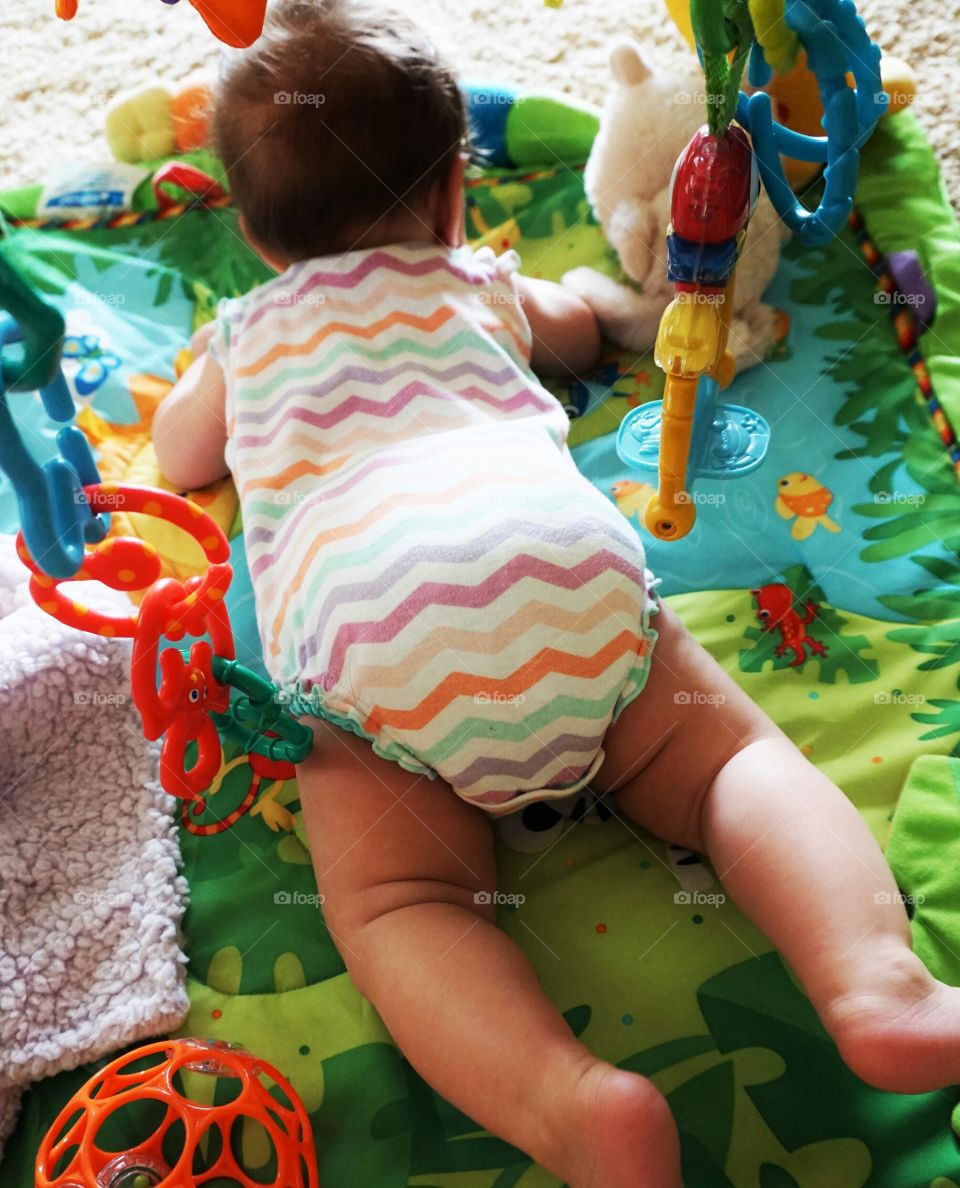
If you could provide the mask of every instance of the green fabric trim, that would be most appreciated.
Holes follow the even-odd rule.
[[[945,190],[935,156],[915,115],[908,111],[883,120],[864,149],[856,205],[876,246],[885,255],[901,250],[915,249],[938,298],[935,322],[921,337],[918,343],[928,367],[935,392],[955,430],[960,422],[960,227]]]
[[[894,815],[887,857],[902,893],[913,910],[912,928],[915,951],[934,975],[952,985],[960,984],[960,915],[956,910],[960,897],[960,867],[956,861],[957,847],[960,842],[960,760],[945,756],[926,755],[917,759],[911,767]]]

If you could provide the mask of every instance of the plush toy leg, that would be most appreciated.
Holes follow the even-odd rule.
[[[583,298],[593,309],[605,337],[621,346],[640,351],[651,349],[656,337],[661,315],[667,302],[663,295],[658,293],[651,295],[639,292],[591,268],[584,266],[572,270],[563,276],[562,283]]]
[[[773,307],[761,302],[752,302],[737,311],[731,322],[727,347],[735,359],[737,374],[762,362],[775,344],[777,314]]]

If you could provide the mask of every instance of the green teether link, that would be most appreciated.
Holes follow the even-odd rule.
[[[309,726],[299,722],[290,714],[275,685],[235,661],[213,656],[212,670],[216,680],[237,690],[240,696],[233,699],[228,712],[211,714],[219,730],[239,744],[246,754],[253,751],[270,759],[277,759],[296,764],[302,762],[311,751],[313,744],[313,733]]]
[[[0,242],[0,309],[8,312],[18,324],[23,341],[22,357],[17,358],[7,353],[0,343],[0,390],[29,391],[40,389],[51,384],[59,372],[61,352],[64,334],[64,320],[57,310],[42,300],[23,280],[5,253],[5,245]]]
[[[691,19],[695,40],[704,68],[708,127],[711,135],[720,136],[727,130],[736,110],[741,79],[755,36],[748,0],[691,0]],[[734,54],[732,61],[727,57],[732,50]]]
[[[691,22],[696,45],[705,56],[725,55],[735,48],[736,42],[736,31],[727,20],[725,0],[691,0],[690,6]]]

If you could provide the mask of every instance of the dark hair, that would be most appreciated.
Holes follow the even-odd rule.
[[[214,139],[236,202],[254,238],[265,250],[292,262],[349,248],[353,244],[341,241],[347,227],[371,227],[399,204],[415,210],[433,187],[447,177],[467,138],[465,103],[454,76],[425,35],[410,20],[366,0],[281,0],[269,10],[262,38],[228,64],[219,84],[213,123]]]

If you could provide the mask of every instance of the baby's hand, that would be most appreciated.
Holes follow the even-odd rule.
[[[586,373],[596,367],[601,353],[601,336],[596,316],[588,304],[577,294],[557,283],[517,274],[516,278],[517,290],[533,336],[532,368],[541,374],[567,377]]]
[[[213,322],[197,331],[192,340],[193,361],[158,407],[152,425],[153,445],[160,468],[170,483],[179,490],[196,490],[227,476],[228,471],[224,455],[227,442],[224,375],[216,360],[207,350],[214,326]]]
[[[198,328],[192,336],[190,348],[194,359],[206,351],[216,325],[215,320],[211,320]]]

